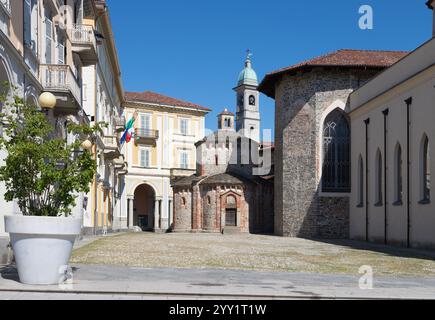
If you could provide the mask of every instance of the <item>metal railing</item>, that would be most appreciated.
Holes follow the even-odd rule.
[[[142,129],[138,128],[140,129],[135,129],[135,137],[139,139],[145,138],[146,139],[158,139],[159,137],[159,131],[157,130],[146,129]]]
[[[79,104],[81,104],[81,87],[78,81],[74,75],[71,69],[68,65],[53,65],[44,64],[40,66],[40,78],[41,84],[46,91],[67,91],[71,92],[74,97]]]
[[[78,44],[82,45],[84,44],[88,44],[93,46],[96,47],[96,39],[94,31],[94,27],[87,25],[74,24],[70,31],[71,35],[71,42],[74,44]]]
[[[0,0],[0,5],[10,16],[11,12],[11,9],[10,0]]]

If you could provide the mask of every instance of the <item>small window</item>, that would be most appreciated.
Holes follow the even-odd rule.
[[[150,150],[148,149],[140,149],[140,166],[144,168],[146,168],[150,167]]]
[[[181,204],[184,208],[186,205],[186,199],[187,198],[183,197],[181,199]]]
[[[421,189],[422,197],[421,203],[425,204],[430,202],[430,188],[431,190],[430,181],[430,155],[429,140],[427,136],[425,135],[422,141],[421,150]]]
[[[183,135],[188,135],[188,119],[180,119],[180,133]]]
[[[361,155],[359,156],[358,167],[358,207],[363,207],[364,205],[364,165],[363,160]]]
[[[375,181],[376,185],[375,186],[375,198],[376,202],[375,205],[378,206],[382,206],[383,204],[383,194],[382,190],[383,186],[383,170],[382,168],[383,164],[382,159],[382,155],[379,149],[378,150],[376,154],[376,163],[375,161],[376,166],[375,175],[376,173]]]
[[[211,197],[209,196],[207,196],[206,201],[207,201],[207,205],[209,205],[210,207],[211,203]]]
[[[183,169],[188,169],[189,165],[189,160],[188,153],[184,151],[180,153],[180,168]]]
[[[226,139],[226,149],[230,149],[230,139],[228,136]]]
[[[403,175],[402,167],[403,169],[402,150],[400,144],[397,144],[395,151],[395,181],[394,179],[395,185],[395,205],[402,205],[403,197]]]
[[[147,114],[141,114],[140,117],[140,128],[143,130],[147,130],[151,129],[151,115]]]
[[[256,99],[254,95],[251,95],[249,98],[249,105],[251,106],[255,106],[256,104]]]

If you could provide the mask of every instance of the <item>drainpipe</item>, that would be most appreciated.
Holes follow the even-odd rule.
[[[410,169],[411,165],[410,160],[410,128],[411,124],[410,115],[410,108],[412,104],[412,97],[406,99],[405,102],[407,106],[407,247],[410,248],[411,246],[411,214],[410,210],[411,208],[410,203],[411,205],[410,188]]]
[[[366,186],[365,190],[366,204],[366,240],[368,243],[369,239],[369,203],[368,190],[369,190],[368,186],[369,182],[369,178],[368,173],[369,173],[368,166],[369,168],[368,155],[368,131],[370,122],[370,118],[369,118],[364,121],[365,125],[365,166]]]
[[[387,244],[388,242],[388,210],[387,181],[387,132],[388,134],[387,125],[387,120],[389,112],[388,108],[383,111],[384,119],[384,200],[384,243]]]

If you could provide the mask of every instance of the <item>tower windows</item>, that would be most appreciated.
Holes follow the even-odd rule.
[[[250,95],[249,98],[249,105],[251,106],[255,106],[256,104],[256,99],[254,95]]]
[[[347,119],[340,109],[336,109],[329,114],[324,121],[323,140],[323,163],[322,186],[322,192],[350,192],[350,131]]]

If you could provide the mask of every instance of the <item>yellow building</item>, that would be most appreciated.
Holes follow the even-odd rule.
[[[125,144],[122,149],[128,163],[128,173],[125,179],[124,195],[126,200],[121,202],[126,206],[120,211],[125,212],[126,228],[139,227],[143,230],[166,231],[171,227],[173,216],[172,212],[173,194],[170,181],[182,176],[188,176],[196,172],[196,152],[195,143],[205,136],[205,116],[210,110],[204,107],[194,104],[151,92],[133,93],[126,93],[126,101],[124,106],[126,119],[129,120],[137,113],[134,129],[134,137],[131,142]]]

